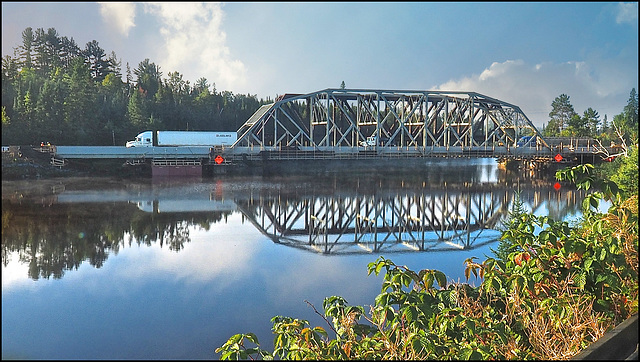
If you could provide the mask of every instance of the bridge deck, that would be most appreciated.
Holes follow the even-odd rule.
[[[60,159],[126,159],[130,160],[139,159],[187,159],[196,160],[213,158],[220,154],[227,163],[242,160],[308,160],[347,159],[380,159],[434,157],[515,158],[533,160],[551,160],[557,153],[561,153],[565,159],[584,155],[593,155],[594,149],[587,147],[568,149],[555,149],[528,147],[407,147],[382,146],[376,147],[300,147],[294,150],[277,147],[233,147],[221,149],[213,149],[209,147],[149,147],[129,148],[122,146],[54,146],[51,150],[54,157]]]
[[[208,158],[210,154],[210,147],[133,147],[129,148],[122,146],[56,146],[51,150],[55,157],[66,159],[87,159],[91,158],[98,159],[124,159],[147,158]]]

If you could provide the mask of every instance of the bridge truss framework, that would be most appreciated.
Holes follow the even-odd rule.
[[[238,131],[238,139],[227,153],[249,155],[267,151],[281,152],[292,151],[297,152],[322,151],[335,153],[335,155],[367,152],[379,155],[410,155],[419,156],[442,155],[447,156],[457,154],[488,157],[511,156],[535,157],[552,155],[552,150],[529,119],[517,106],[473,92],[407,91],[349,89],[326,89],[308,94],[286,94],[279,97],[274,103],[262,106]],[[519,143],[522,136],[533,136],[524,143]]]

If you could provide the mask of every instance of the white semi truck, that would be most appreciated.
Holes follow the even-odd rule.
[[[231,146],[237,139],[237,132],[231,132],[195,131],[145,131],[137,135],[135,139],[126,143],[126,147],[152,147],[157,146],[161,147],[174,146]]]

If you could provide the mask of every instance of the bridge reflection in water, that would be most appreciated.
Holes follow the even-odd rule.
[[[487,185],[446,185],[438,189],[425,189],[415,192],[404,190],[355,195],[311,195],[300,197],[284,197],[278,194],[266,195],[248,200],[236,200],[237,207],[253,225],[275,243],[325,254],[391,253],[421,251],[469,250],[498,241],[500,234],[499,230],[508,215],[516,195],[513,188],[491,184]],[[520,199],[528,210],[535,212],[541,207],[560,202],[558,193],[549,185],[535,187],[530,185],[520,191]]]
[[[326,255],[459,250],[470,250],[498,241],[502,227],[517,198],[522,202],[524,209],[535,214],[549,215],[552,219],[562,220],[574,213],[578,214],[583,192],[571,188],[555,189],[552,183],[535,180],[508,182],[454,182],[450,181],[400,178],[328,178],[274,179],[270,181],[234,180],[191,184],[182,182],[177,185],[159,185],[130,192],[102,190],[98,191],[62,192],[55,196],[58,203],[117,202],[126,202],[136,205],[139,212],[163,215],[162,220],[180,223],[192,215],[229,215],[239,213],[267,238],[275,243]]]

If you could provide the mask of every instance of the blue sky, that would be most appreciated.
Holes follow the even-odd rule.
[[[72,37],[80,47],[95,39],[108,55],[113,50],[126,68],[127,62],[133,70],[145,57],[160,67],[164,76],[176,70],[192,83],[203,76],[220,91],[274,98],[282,93],[308,93],[327,88],[338,88],[343,80],[347,88],[407,90],[457,90],[478,92],[519,106],[538,127],[547,121],[553,98],[566,93],[578,114],[591,107],[610,120],[626,105],[632,88],[638,89],[638,3],[592,2],[447,3],[424,2],[306,2],[154,3],[108,3],[2,2],[2,55],[13,55],[13,49],[21,44],[21,33],[27,27],[48,29],[54,27],[61,36]]]

